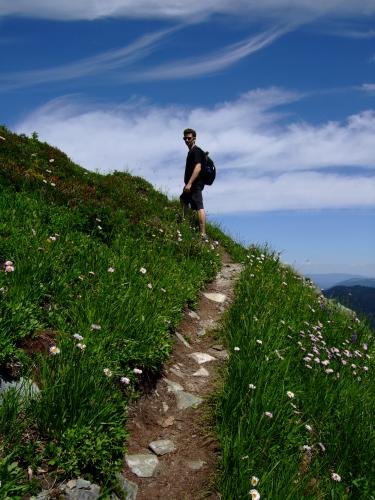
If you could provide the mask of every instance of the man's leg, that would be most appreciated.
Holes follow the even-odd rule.
[[[206,218],[205,211],[202,207],[202,209],[197,210],[200,230],[201,235],[205,237],[206,235],[206,228],[205,230]]]
[[[183,217],[182,215],[183,220],[188,216],[190,209],[190,207],[188,197],[184,192],[180,197],[180,202],[182,207],[183,213]]]

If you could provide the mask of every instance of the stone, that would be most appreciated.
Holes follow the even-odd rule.
[[[85,480],[81,478],[78,478],[76,482],[76,483],[75,487],[78,489],[86,489],[90,488],[91,484],[90,481]]]
[[[199,470],[203,468],[206,463],[205,461],[199,460],[190,460],[188,461],[187,462],[187,466],[192,470]]]
[[[227,351],[225,350],[218,351],[213,349],[211,349],[208,351],[212,353],[211,354],[215,355],[216,358],[223,360],[227,360],[229,359],[229,355]]]
[[[203,367],[202,366],[199,370],[194,373],[193,374],[194,377],[209,377],[210,374],[209,374],[208,370]]]
[[[219,293],[206,293],[206,292],[202,294],[208,299],[215,302],[219,303],[223,303],[226,301],[227,297],[225,294]]]
[[[225,349],[224,348],[222,345],[213,345],[212,348],[213,349],[217,351],[221,351]]]
[[[125,459],[127,464],[133,473],[140,477],[153,477],[159,469],[159,462],[156,456],[150,453],[146,454],[139,453],[141,454],[126,455]]]
[[[166,378],[164,378],[164,380],[167,384],[168,386],[168,392],[172,392],[175,393],[179,391],[183,391],[183,387],[179,384]]]
[[[196,352],[189,355],[189,356],[193,358],[198,364],[202,364],[215,360],[216,358],[206,353],[198,352]]]
[[[81,478],[76,479],[78,480],[72,480],[67,483],[63,489],[63,494],[62,498],[66,500],[97,500],[100,495],[100,486],[99,486]]]
[[[180,391],[176,392],[177,403],[177,407],[179,410],[183,410],[188,408],[197,406],[203,402],[203,399],[192,394],[184,391]]]
[[[184,378],[184,374],[181,371],[174,368],[170,368],[170,370],[169,371],[178,377],[183,378]]]
[[[190,349],[191,347],[190,345],[184,337],[180,333],[176,332],[175,333],[175,334],[178,339],[184,346]]]
[[[50,491],[48,490],[43,490],[43,491],[39,493],[35,498],[35,496],[31,497],[30,496],[30,500],[49,500],[50,496]]]
[[[195,319],[200,320],[200,316],[194,311],[189,311],[188,314],[191,318]]]
[[[125,494],[125,498],[128,500],[136,500],[137,495],[138,491],[138,485],[132,482],[127,479],[119,472],[115,475],[117,481],[120,485],[121,489]]]
[[[10,389],[14,388],[18,392],[22,399],[29,397],[27,396],[34,397],[40,393],[40,389],[32,380],[21,377],[19,380],[6,381],[0,377],[0,393],[6,392]]]
[[[159,425],[164,428],[168,427],[173,425],[175,421],[175,417],[171,416],[168,417],[164,418],[162,418],[157,420],[158,425]]]
[[[160,456],[165,454],[170,453],[176,450],[176,446],[175,445],[171,440],[167,439],[162,439],[164,440],[159,440],[153,441],[149,443],[149,447],[155,454]]]

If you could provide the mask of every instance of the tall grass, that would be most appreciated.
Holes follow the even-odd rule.
[[[38,394],[5,393],[0,400],[0,457],[5,468],[14,463],[9,479],[9,489],[29,467],[36,473],[39,468],[61,476],[82,475],[103,482],[110,480],[122,465],[126,432],[126,407],[145,382],[156,375],[169,355],[172,344],[171,332],[181,319],[185,305],[194,306],[203,283],[213,277],[221,264],[216,248],[203,242],[191,221],[179,222],[180,207],[156,191],[143,179],[120,173],[104,176],[88,172],[71,162],[63,153],[37,140],[15,135],[1,127],[1,134],[7,139],[0,144],[0,291],[0,367],[11,366],[17,360],[22,362],[22,374],[36,381],[40,389]],[[20,347],[27,345],[31,347],[42,344],[41,352],[26,356]],[[0,493],[7,491],[4,478]],[[8,261],[12,262],[12,270],[4,265]]]
[[[237,288],[236,299],[227,317],[223,334],[227,337],[231,354],[217,406],[218,430],[222,446],[220,486],[224,499],[248,498],[250,489],[258,489],[252,495],[275,499],[330,498],[374,498],[375,486],[374,382],[372,349],[373,338],[369,329],[352,315],[345,312],[323,298],[312,285],[288,267],[283,266],[276,255],[252,248],[249,253],[248,263]]]

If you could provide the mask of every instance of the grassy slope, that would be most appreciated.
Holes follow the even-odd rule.
[[[7,392],[0,407],[0,458],[1,494],[13,498],[33,489],[33,484],[22,481],[28,466],[35,472],[41,467],[64,476],[82,474],[100,481],[108,481],[121,466],[125,434],[126,404],[141,384],[158,371],[170,352],[171,342],[170,332],[180,321],[185,303],[194,305],[199,288],[216,273],[221,262],[215,248],[201,242],[198,233],[187,223],[177,223],[180,210],[178,204],[170,202],[142,179],[122,173],[104,176],[88,172],[71,162],[63,153],[33,138],[13,134],[1,127],[0,134],[6,139],[0,141],[0,290],[0,367],[13,366],[16,359],[23,363],[22,374],[36,379],[42,390],[38,397],[22,397],[14,391]],[[56,355],[41,353],[28,358],[18,347],[31,338],[50,340],[61,351]],[[5,272],[4,262],[13,261],[15,272]],[[79,334],[84,338],[79,342],[74,335]],[[86,346],[83,350],[77,347],[78,342]]]
[[[249,260],[237,288],[236,299],[228,315],[223,333],[227,339],[231,354],[223,388],[217,403],[218,428],[223,450],[220,486],[224,499],[248,499],[252,475],[260,479],[256,487],[262,498],[277,499],[328,498],[375,498],[375,435],[373,425],[375,395],[373,369],[373,338],[369,329],[353,316],[336,308],[290,268],[282,266],[277,256],[252,248],[249,254]],[[341,476],[342,481],[333,481],[333,472]]]
[[[25,480],[28,466],[36,473],[40,467],[63,478],[81,474],[113,487],[111,479],[122,463],[127,401],[135,395],[145,380],[157,371],[168,355],[171,342],[169,332],[179,322],[184,304],[195,302],[199,287],[214,275],[220,264],[215,250],[201,243],[188,223],[177,223],[179,208],[141,179],[122,173],[105,176],[90,173],[73,164],[63,153],[33,138],[19,137],[0,127],[0,134],[7,140],[0,142],[0,266],[7,260],[14,261],[14,273],[0,272],[0,367],[20,358],[25,376],[34,376],[42,390],[39,396],[26,397],[9,390],[0,407],[0,455],[1,497],[18,498],[39,486]],[[265,498],[371,498],[374,487],[374,434],[369,422],[373,410],[372,361],[366,357],[372,348],[369,330],[346,315],[327,306],[292,270],[283,267],[274,255],[262,256],[259,249],[251,248],[249,261],[238,285],[236,299],[223,328],[231,353],[223,390],[217,404],[218,427],[223,449],[221,488],[224,499],[247,498],[252,475],[260,477],[258,490]],[[56,355],[41,354],[28,358],[17,348],[30,336],[40,338],[41,333],[62,351]],[[244,260],[246,250],[212,226],[209,232],[238,260]],[[342,358],[331,352],[330,364],[324,367],[315,361],[314,343],[321,360],[328,359],[326,348],[337,347]],[[77,348],[76,332],[83,336],[84,352]],[[342,474],[342,482],[332,482],[331,472]],[[111,377],[104,376],[104,367],[111,371]],[[130,384],[121,383],[121,377],[128,377]],[[134,367],[143,370],[142,374],[133,373]],[[303,360],[311,352],[311,363]],[[291,400],[286,391],[294,391]],[[93,323],[102,329],[92,330]]]

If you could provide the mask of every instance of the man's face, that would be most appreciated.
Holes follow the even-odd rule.
[[[194,146],[196,137],[195,139],[192,134],[188,134],[184,135],[183,139],[188,148],[190,149]]]

